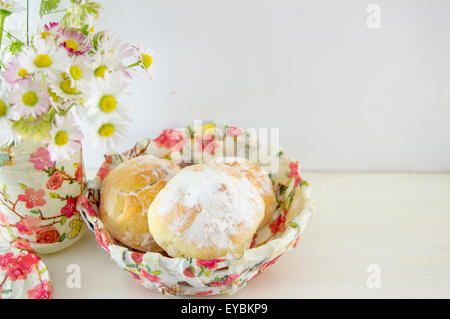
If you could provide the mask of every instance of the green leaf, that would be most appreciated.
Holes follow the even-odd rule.
[[[8,294],[12,292],[12,289],[7,289],[9,290],[2,290],[1,293],[4,294]]]
[[[59,242],[65,241],[63,240],[66,238],[66,234],[65,232],[62,236],[61,234],[61,238],[60,236]]]
[[[55,199],[59,198],[59,195],[57,193],[51,192],[47,194],[49,195],[49,197],[53,199]]]
[[[61,220],[60,221],[60,225],[64,225],[64,224],[66,221],[66,216],[62,216]]]
[[[57,9],[60,3],[60,0],[41,0],[40,10],[39,13],[41,17],[46,14],[48,14]]]
[[[46,270],[47,272],[47,268],[46,267],[42,269],[38,272],[41,274],[43,274]]]
[[[24,184],[23,183],[19,183],[19,186],[24,190],[26,190],[28,187]]]
[[[160,270],[156,270],[151,273],[156,276],[161,274],[161,271]]]
[[[301,184],[302,185],[310,186],[310,184],[305,180],[303,180]]]
[[[29,211],[33,214],[39,214],[39,211],[37,210],[31,210]]]
[[[145,265],[145,267],[148,273],[152,273],[151,268],[147,265]]]
[[[281,157],[283,155],[283,151],[279,151],[278,156],[279,157]]]
[[[210,268],[209,270],[208,268],[205,272],[205,274],[208,278],[211,272]]]
[[[292,223],[289,223],[289,226],[293,228],[297,228],[298,226],[298,224],[294,222],[290,222]]]
[[[24,45],[24,43],[20,41],[13,41],[9,46],[9,50],[12,55],[15,55],[21,52]]]

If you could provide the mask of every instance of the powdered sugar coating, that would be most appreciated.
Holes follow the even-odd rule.
[[[167,228],[177,237],[181,237],[186,241],[194,243],[198,248],[209,247],[215,247],[219,249],[223,249],[231,247],[233,243],[231,237],[244,229],[252,229],[255,224],[257,225],[262,218],[260,212],[264,210],[264,204],[257,190],[246,178],[233,168],[220,164],[202,165],[200,169],[196,169],[198,165],[189,167],[182,170],[170,181],[159,195],[160,199],[156,211],[157,215],[163,216],[181,207],[187,211],[171,221]]]

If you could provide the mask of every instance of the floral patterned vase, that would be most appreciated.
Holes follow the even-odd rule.
[[[85,187],[85,178],[83,168],[81,151],[72,155],[70,159],[62,162],[51,162],[47,148],[41,144],[31,143],[19,143],[18,145],[7,150],[0,151],[0,236],[17,248],[44,254],[51,253],[64,249],[77,241],[84,232],[85,228],[79,213],[76,208],[76,202]]]

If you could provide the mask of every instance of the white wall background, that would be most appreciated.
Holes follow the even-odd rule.
[[[162,128],[192,124],[195,119],[214,120],[249,127],[279,127],[281,144],[289,155],[300,160],[304,170],[312,171],[450,171],[450,0],[436,0],[339,0],[226,0],[107,0],[102,2],[104,9],[97,29],[108,28],[130,41],[142,41],[155,51],[154,64],[158,69],[157,79],[151,82],[142,74],[133,82],[132,97],[136,111],[128,142],[120,146],[121,150],[131,146],[138,138],[155,136]],[[367,7],[372,2],[381,7],[381,29],[369,29],[366,24]],[[97,168],[103,156],[85,143],[86,165]],[[38,0],[32,0],[32,14],[37,15]]]

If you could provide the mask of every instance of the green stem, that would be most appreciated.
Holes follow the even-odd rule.
[[[134,63],[127,66],[127,68],[128,68],[140,65],[140,62],[138,61]]]
[[[27,47],[29,44],[29,0],[27,0]]]
[[[76,105],[76,103],[72,103],[67,109],[62,111],[62,112],[59,114],[63,116],[65,115],[70,111],[72,107]]]
[[[49,118],[48,122],[51,123],[53,122],[54,117],[56,113],[56,110],[53,106],[49,112]]]
[[[3,35],[4,21],[5,23],[6,15],[4,14],[2,14],[0,18],[0,30],[1,28],[0,37],[0,51],[1,49]]]

